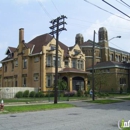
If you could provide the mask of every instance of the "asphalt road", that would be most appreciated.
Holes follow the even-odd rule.
[[[118,130],[118,126],[117,125],[119,120],[124,119],[126,121],[130,120],[130,101],[129,101],[118,103],[103,105],[97,104],[93,104],[85,102],[77,101],[79,102],[68,102],[74,104],[78,107],[64,109],[52,110],[43,111],[31,112],[12,114],[1,114],[0,117],[0,130]]]

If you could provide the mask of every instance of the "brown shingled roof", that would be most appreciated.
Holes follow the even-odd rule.
[[[12,53],[17,49],[13,47],[12,47],[8,47]]]
[[[130,63],[126,63],[114,61],[105,61],[107,62],[102,62],[98,63],[93,67],[96,69],[105,68],[116,67],[123,68],[121,67],[125,68],[123,67],[129,68],[130,67]],[[86,70],[90,70],[93,68],[91,67]]]
[[[32,40],[27,44],[26,44],[28,48],[32,49],[33,45],[35,45],[33,52],[32,51],[33,54],[38,53],[42,51],[42,46],[44,46],[48,44],[53,38],[51,35],[47,34],[43,34],[43,35],[38,36]],[[68,50],[68,47],[61,42],[59,40],[59,43],[58,43],[62,50],[63,49],[64,50],[64,54],[66,55]]]

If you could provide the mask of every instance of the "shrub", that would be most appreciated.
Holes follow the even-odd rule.
[[[77,96],[80,97],[82,96],[82,91],[80,89],[77,93]]]
[[[75,90],[74,90],[70,92],[65,91],[64,94],[65,97],[69,96],[72,97],[77,95],[77,91]]]
[[[29,90],[25,90],[23,93],[23,97],[29,97]]]
[[[85,90],[84,94],[87,98],[88,95],[88,92],[86,91]]]
[[[23,93],[24,92],[20,91],[16,93],[15,97],[18,98],[22,98],[23,97]]]
[[[37,92],[35,96],[36,97],[44,97],[44,96],[43,92]]]
[[[29,95],[31,97],[35,97],[36,93],[35,91],[31,91]]]

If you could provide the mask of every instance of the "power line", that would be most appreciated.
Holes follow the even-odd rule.
[[[60,12],[57,8],[53,1],[54,0],[51,0],[52,3],[55,8],[60,15],[61,15]]]
[[[83,0],[86,2],[102,10],[115,16],[125,20],[130,21],[130,20],[124,18],[111,12],[104,9],[88,1],[89,0]]]
[[[130,5],[129,5],[125,2],[122,0],[120,0],[120,1],[129,7],[130,7]]]
[[[43,10],[47,15],[49,18],[50,19],[52,19],[51,15],[50,15],[43,5],[42,2],[41,2],[38,0],[36,0],[39,4]]]
[[[117,2],[126,7],[130,9],[128,6],[118,0],[116,0]]]
[[[113,8],[120,12],[126,16],[130,18],[130,16],[120,10],[114,6],[104,0],[101,0]]]
[[[76,20],[83,22],[87,23],[86,22],[88,23],[95,24],[97,24],[91,21],[88,21],[81,19],[76,18],[68,17],[69,19]],[[118,29],[123,29],[129,31],[130,31],[128,28],[121,28],[121,27]],[[115,29],[115,26],[110,26],[110,24],[109,27],[113,28],[114,27]],[[79,25],[85,26],[87,25],[80,24]],[[104,26],[104,25],[105,24],[99,24],[103,26]],[[108,26],[109,25],[105,25],[106,26]],[[74,24],[75,24],[75,23],[74,22]]]
[[[111,42],[108,43],[110,43],[122,50],[125,50],[120,47]]]

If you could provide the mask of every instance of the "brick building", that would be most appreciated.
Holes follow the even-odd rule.
[[[0,87],[41,87],[42,91],[52,90],[54,85],[55,75],[55,51],[56,41],[53,37],[48,34],[38,36],[27,43],[25,43],[24,38],[24,30],[22,27],[19,31],[19,43],[17,47],[8,47],[6,53],[7,57],[1,61],[2,67],[0,70]],[[119,92],[121,87],[126,92],[129,86],[130,75],[129,71],[130,67],[130,53],[110,47],[109,46],[108,33],[105,27],[100,27],[98,34],[99,39],[98,43],[95,43],[95,58],[94,62],[95,66],[95,75],[97,74],[105,76],[106,78],[105,80],[106,84],[101,84],[101,80],[96,87],[100,85],[101,91],[108,91]],[[84,42],[84,38],[82,34],[78,33],[75,38],[75,46],[69,47],[59,41],[58,52],[58,68],[59,78],[64,79],[67,83],[70,91],[79,89],[86,90],[91,86],[91,81],[88,76],[92,70],[91,65],[92,67],[92,56],[93,50],[92,52],[93,41],[89,40]]]

